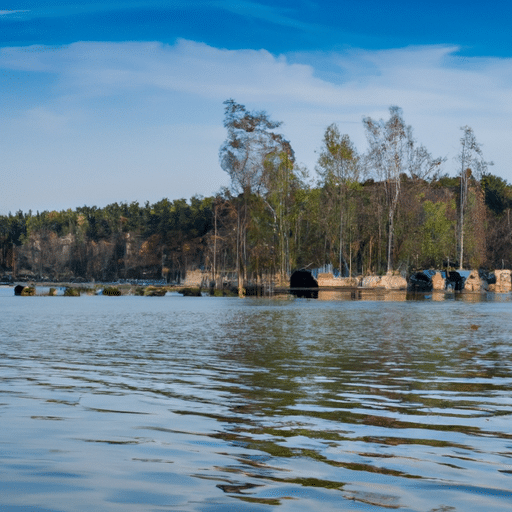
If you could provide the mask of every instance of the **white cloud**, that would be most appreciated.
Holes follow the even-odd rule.
[[[0,15],[7,15],[20,13],[29,12],[29,10],[0,10]]]
[[[8,120],[4,111],[3,127],[8,134],[2,143],[3,167],[30,169],[44,167],[46,173],[68,173],[71,182],[86,174],[98,177],[99,187],[113,189],[102,196],[129,200],[158,200],[160,196],[189,197],[195,193],[210,194],[226,184],[226,176],[218,166],[218,149],[224,136],[222,125],[222,101],[231,97],[252,109],[266,109],[274,119],[285,121],[282,130],[291,141],[299,160],[313,170],[325,127],[334,121],[353,139],[360,150],[364,150],[365,142],[361,120],[363,116],[386,117],[389,105],[401,105],[407,123],[413,126],[416,137],[435,155],[452,157],[457,153],[461,126],[469,124],[484,147],[484,157],[497,163],[492,171],[512,182],[512,170],[508,168],[512,105],[512,59],[460,58],[454,46],[431,46],[374,51],[351,50],[343,53],[276,56],[264,50],[226,50],[180,39],[174,46],[154,42],[132,42],[118,43],[82,42],[60,47],[33,46],[0,49],[0,68],[17,71],[37,83],[40,72],[54,78],[35,88],[27,88],[27,94],[42,94],[39,106],[35,96],[30,97],[30,108],[11,109]],[[93,180],[84,199],[77,204],[96,203]],[[445,169],[452,171],[450,160]]]

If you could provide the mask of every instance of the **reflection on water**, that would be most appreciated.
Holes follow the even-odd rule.
[[[307,298],[316,298],[327,301],[383,301],[392,302],[415,301],[428,301],[432,300],[437,302],[449,300],[455,300],[465,302],[507,302],[512,300],[511,293],[503,293],[503,294],[487,292],[481,293],[457,293],[450,291],[414,292],[403,290],[388,290],[384,289],[319,289],[316,296]]]
[[[343,300],[344,301],[356,300],[371,301],[383,301],[398,302],[407,300],[408,293],[404,290],[367,289],[351,289],[347,290],[318,290],[318,300],[335,301]]]
[[[166,297],[158,298],[132,297],[44,297],[22,298],[0,293],[0,427],[0,508],[15,511],[135,510],[240,511],[267,510],[376,510],[453,511],[508,510],[512,492],[512,341],[512,307],[508,296],[479,297],[478,303],[448,293],[440,303],[433,294],[406,301],[411,296],[389,293],[346,300],[336,294],[321,300],[293,299],[288,300]]]

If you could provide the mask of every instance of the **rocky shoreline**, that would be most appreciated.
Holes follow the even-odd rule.
[[[391,273],[381,276],[373,275],[348,278],[336,277],[331,273],[320,273],[315,280],[308,271],[302,271],[302,281],[291,279],[290,286],[276,285],[253,285],[246,288],[243,295],[254,296],[267,296],[292,293],[299,296],[315,296],[315,292],[326,291],[354,293],[363,291],[388,292],[396,291],[411,292],[449,292],[482,293],[486,292],[507,293],[512,292],[512,271],[503,269],[490,273],[476,270],[468,271],[442,271],[426,270],[415,273],[408,279],[397,273]],[[53,296],[106,295],[111,296],[129,295],[140,296],[163,296],[170,293],[180,294],[186,296],[239,296],[238,289],[233,285],[225,285],[219,290],[204,275],[202,281],[186,282],[182,285],[115,283],[104,284],[94,283],[52,283],[32,281],[28,283],[3,284],[4,287],[12,287],[15,295],[24,296],[48,295]]]

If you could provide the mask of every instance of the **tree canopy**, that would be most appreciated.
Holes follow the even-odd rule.
[[[428,150],[414,140],[412,128],[405,123],[401,109],[391,106],[387,120],[362,119],[369,146],[365,152],[359,152],[347,134],[342,134],[336,123],[328,125],[321,141],[317,165],[317,183],[305,179],[306,171],[297,165],[291,144],[279,130],[283,125],[264,111],[252,111],[230,99],[225,102],[224,123],[226,138],[219,150],[220,163],[231,179],[231,189],[222,190],[214,197],[170,200],[164,199],[155,203],[114,203],[101,207],[86,205],[62,211],[24,212],[0,216],[0,275],[55,279],[74,278],[103,280],[120,279],[162,279],[179,282],[190,269],[202,269],[216,282],[237,277],[242,288],[249,282],[275,278],[284,283],[294,269],[328,266],[341,275],[380,273],[393,270],[405,272],[432,267],[512,267],[512,226],[511,222],[512,188],[504,179],[488,172],[490,163],[483,158],[482,149],[470,127],[464,125],[454,175],[444,172],[445,159],[432,157]]]

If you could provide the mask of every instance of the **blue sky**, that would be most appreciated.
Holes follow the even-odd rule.
[[[298,162],[307,166],[312,176],[325,127],[336,121],[342,133],[348,133],[361,153],[366,149],[362,117],[386,118],[389,105],[399,105],[417,140],[436,156],[446,156],[445,171],[454,175],[461,126],[471,125],[487,159],[495,162],[490,171],[512,182],[512,168],[509,164],[512,129],[512,85],[511,2],[493,2],[489,7],[474,1],[387,2],[381,1],[234,1],[228,0],[67,2],[63,1],[15,1],[0,10],[0,212],[73,208],[84,204],[102,206],[114,201],[151,201],[213,194],[230,183],[218,164],[218,149],[224,138],[222,101],[230,97],[252,109],[266,109],[274,119],[284,121],[281,130],[294,146]]]

